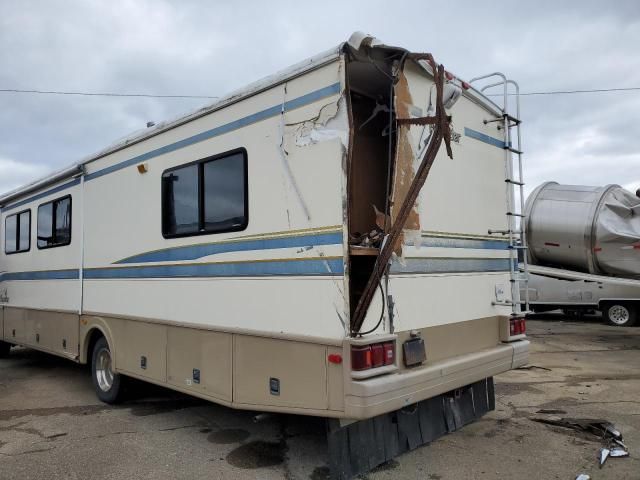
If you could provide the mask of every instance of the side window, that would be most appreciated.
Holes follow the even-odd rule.
[[[5,222],[5,253],[9,254],[14,253],[25,252],[30,250],[30,231],[31,211],[27,210],[6,217]]]
[[[165,238],[243,230],[248,223],[247,180],[247,153],[243,150],[206,159],[184,166],[165,171],[162,176],[162,233]]]
[[[68,245],[71,241],[71,196],[66,196],[47,203],[43,204],[38,207],[37,229],[37,245],[39,249]]]
[[[171,236],[195,234],[199,232],[199,169],[197,163],[189,166],[163,173],[162,178],[163,202],[163,234]]]

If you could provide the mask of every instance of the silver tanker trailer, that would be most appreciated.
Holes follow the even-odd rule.
[[[560,309],[570,313],[599,309],[608,323],[619,326],[632,326],[640,315],[640,198],[617,185],[609,185],[602,187],[563,185],[553,182],[546,182],[535,189],[528,198],[525,209],[525,226],[528,248],[529,270],[528,292],[531,311],[538,312]]]

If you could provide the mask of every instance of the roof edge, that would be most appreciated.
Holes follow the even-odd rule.
[[[175,128],[256,95],[330,63],[336,60],[342,52],[345,42],[335,47],[308,58],[291,66],[251,83],[240,89],[233,91],[212,103],[170,120],[161,122],[152,127],[134,132],[128,135],[105,148],[94,153],[69,166],[40,178],[30,183],[10,191],[0,196],[0,206],[4,206],[7,202],[75,175],[83,173],[85,165],[130,146],[141,142]]]

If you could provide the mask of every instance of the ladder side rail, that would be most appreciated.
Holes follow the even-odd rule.
[[[525,210],[524,191],[523,162],[522,156],[523,154],[521,131],[520,91],[518,83],[513,80],[508,81],[515,88],[516,106],[516,116],[518,120],[517,124],[515,125],[517,137],[517,148],[518,174],[520,201],[520,213],[523,215],[520,220],[520,243],[523,248],[523,262],[525,294],[525,310],[529,312],[530,304],[529,279],[528,258],[528,247],[526,235],[527,219],[524,215]]]
[[[525,284],[525,310],[529,311],[528,270],[527,247],[526,241],[524,209],[524,189],[522,159],[522,153],[519,86],[515,81],[506,78],[504,74],[497,72],[473,78],[470,83],[480,80],[498,76],[502,81],[486,85],[480,89],[481,93],[490,88],[501,86],[503,90],[503,123],[505,143],[505,165],[507,212],[507,230],[509,237],[509,264],[512,300],[510,303],[512,307],[512,315],[517,315],[521,313],[521,303],[519,281],[523,280]],[[509,114],[508,93],[509,84],[514,87],[516,99],[516,115],[514,125],[509,122],[514,118]],[[519,248],[523,251],[524,280],[519,276],[519,269],[517,265]],[[518,155],[518,180],[514,178],[513,152]],[[520,217],[519,245],[515,245],[516,222],[515,217]],[[519,188],[520,205],[519,212],[516,212],[516,204],[514,184]],[[511,127],[516,127],[516,133],[517,149],[512,145]]]
[[[512,311],[512,315],[517,315],[519,308],[519,291],[517,279],[518,272],[517,263],[517,251],[513,235],[509,235],[509,261]],[[511,146],[511,130],[509,127],[509,121],[507,107],[506,102],[504,111],[503,109],[505,152],[505,175],[506,179],[513,179],[513,160],[512,153],[509,147]],[[509,230],[514,231],[516,228],[515,209],[514,186],[509,182],[505,182],[508,212],[507,217]]]

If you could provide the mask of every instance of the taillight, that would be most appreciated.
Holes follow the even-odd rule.
[[[387,342],[383,344],[382,344],[384,352],[384,365],[390,365],[395,363],[395,343],[393,342]]]
[[[380,367],[384,365],[384,350],[382,344],[375,344],[371,346],[372,358],[372,368]]]
[[[370,346],[352,346],[351,355],[351,360],[352,370],[356,371],[370,369],[372,366],[372,354]]]
[[[395,364],[395,342],[385,342],[362,346],[351,346],[351,365],[353,371],[359,371],[389,365]]]
[[[514,336],[524,334],[526,333],[526,324],[524,318],[511,318],[510,321],[510,336]]]

